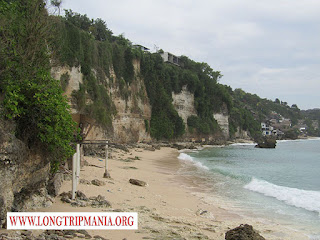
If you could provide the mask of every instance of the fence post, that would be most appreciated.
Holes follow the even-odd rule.
[[[76,174],[77,174],[76,176],[77,180],[77,184],[79,184],[80,176],[80,144],[77,144],[76,150],[77,152],[76,151],[77,157],[77,161],[76,159],[77,163],[77,167]]]
[[[73,156],[72,163],[72,200],[76,199],[75,198],[75,194],[77,190],[76,188],[77,188],[76,170],[77,166],[77,160],[76,162],[77,158],[77,154],[76,152]]]
[[[105,178],[111,178],[111,177],[108,171],[108,141],[106,141],[105,152],[105,172],[103,176]]]

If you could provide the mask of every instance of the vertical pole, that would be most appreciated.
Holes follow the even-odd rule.
[[[77,184],[79,184],[80,174],[80,144],[77,144],[76,153],[77,157],[76,162],[77,160],[77,167],[76,172]]]
[[[107,174],[108,168],[108,140],[107,143],[105,147],[105,174]]]
[[[76,160],[77,158],[77,154],[76,152],[73,156],[72,163],[72,198],[74,201],[75,197],[76,189],[77,185],[76,172],[77,164]]]
[[[108,141],[106,141],[105,152],[105,172],[103,177],[106,178],[110,178],[110,175],[108,171]]]
[[[84,159],[83,148],[83,144],[80,144],[80,167],[81,167],[84,161],[84,160],[83,157]]]

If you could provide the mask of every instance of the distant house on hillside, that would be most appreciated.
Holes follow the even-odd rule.
[[[150,49],[144,46],[138,44],[134,44],[136,45],[133,45],[133,48],[139,49],[143,51],[144,52],[149,52],[150,50]]]
[[[276,129],[272,126],[268,124],[263,122],[262,124],[261,122],[261,128],[263,137],[264,136],[273,136],[280,137],[284,135],[284,134],[281,130],[277,129]]]
[[[183,65],[181,61],[180,57],[174,55],[168,52],[161,52],[160,54],[163,59],[164,62],[170,63],[178,66],[182,66]]]
[[[261,128],[263,137],[264,136],[272,136],[273,134],[273,130],[274,130],[272,126],[269,126],[269,125],[265,123],[261,123]]]
[[[304,127],[300,127],[299,130],[301,133],[305,133],[307,131],[307,127],[305,125]]]
[[[279,120],[279,122],[281,126],[281,128],[286,129],[290,128],[292,126],[291,121],[292,120],[288,119],[283,118]]]

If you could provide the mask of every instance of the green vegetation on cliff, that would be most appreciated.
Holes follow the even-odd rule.
[[[79,91],[73,94],[79,111],[89,115],[96,119],[101,125],[110,126],[112,116],[116,113],[108,93],[110,84],[116,84],[119,88],[124,99],[128,99],[129,95],[128,87],[135,77],[132,61],[139,58],[141,65],[141,76],[145,83],[147,92],[152,108],[152,114],[150,124],[150,130],[151,136],[157,139],[170,139],[182,136],[185,132],[183,121],[172,105],[172,92],[177,93],[181,92],[183,86],[187,86],[188,90],[194,94],[197,115],[190,118],[187,123],[190,131],[196,134],[213,134],[219,131],[219,127],[212,114],[226,109],[231,115],[230,124],[231,136],[238,127],[247,130],[253,134],[258,131],[258,123],[253,118],[249,111],[233,104],[232,89],[217,82],[222,76],[219,71],[214,71],[208,64],[196,62],[186,57],[181,57],[182,67],[164,63],[159,53],[146,53],[132,47],[131,42],[122,36],[114,36],[107,26],[105,22],[100,19],[95,20],[83,15],[67,10],[64,17],[52,17],[56,26],[55,51],[55,59],[58,60],[57,64],[71,66],[81,66],[81,71],[84,75],[84,82]],[[93,100],[91,104],[87,104],[87,99]],[[107,85],[106,77],[111,80]],[[110,74],[113,69],[115,76]]]
[[[312,136],[320,136],[320,109],[311,109],[309,110],[301,111],[301,113],[306,120],[305,121],[308,130],[308,134]]]
[[[164,64],[162,59],[159,54],[151,54],[147,53],[143,55],[141,62],[141,73],[143,77],[152,109],[152,114],[151,118],[150,127],[151,136],[157,139],[170,139],[181,136],[185,132],[183,121],[174,108],[172,104],[172,87],[174,84],[171,78],[176,79],[174,74],[176,74],[171,66]]]
[[[231,98],[225,87],[217,82],[221,76],[219,71],[214,71],[210,66],[205,63],[194,62],[186,57],[181,57],[182,67],[177,66],[170,64],[164,63],[159,53],[151,54],[147,53],[143,55],[141,63],[141,72],[146,84],[148,95],[153,109],[151,123],[151,132],[153,137],[160,138],[171,138],[174,136],[181,136],[184,132],[184,126],[182,120],[177,114],[172,105],[172,92],[179,93],[185,85],[189,91],[194,94],[195,100],[195,106],[198,116],[192,116],[188,121],[189,130],[195,130],[201,134],[212,134],[219,130],[216,120],[212,117],[214,112],[219,112],[225,103],[228,108],[232,107]],[[163,129],[169,130],[165,133]]]
[[[1,73],[5,80],[1,82],[0,89],[4,96],[3,105],[6,118],[15,119],[18,124],[18,135],[27,137],[31,143],[37,138],[52,148],[66,148],[60,153],[64,156],[69,156],[67,142],[71,140],[70,136],[73,131],[70,116],[67,112],[66,100],[61,96],[61,89],[65,89],[70,79],[68,74],[62,75],[60,81],[61,88],[49,75],[50,66],[58,66],[80,67],[84,78],[79,90],[72,93],[73,101],[76,105],[79,112],[90,116],[105,128],[112,128],[112,119],[116,114],[116,109],[111,99],[112,89],[118,88],[123,99],[135,98],[145,98],[145,96],[133,96],[129,90],[137,77],[143,79],[152,109],[150,125],[146,119],[145,127],[154,139],[171,139],[178,138],[185,133],[185,125],[173,105],[172,93],[179,93],[185,85],[194,97],[197,116],[190,116],[187,121],[188,128],[191,133],[200,136],[211,135],[220,131],[217,121],[213,117],[214,113],[223,112],[229,115],[230,137],[234,136],[238,129],[248,131],[252,137],[260,135],[260,122],[264,120],[274,111],[291,120],[295,123],[302,118],[299,108],[295,105],[290,107],[278,100],[274,102],[245,92],[240,89],[233,90],[229,87],[218,82],[222,76],[219,71],[215,71],[207,64],[194,61],[182,55],[180,66],[165,63],[159,53],[144,52],[133,47],[131,42],[122,36],[115,36],[102,19],[90,19],[86,16],[67,10],[64,17],[56,16],[48,16],[44,6],[44,2],[39,0],[32,0],[27,3],[20,1],[2,1],[1,10],[2,15],[1,24],[1,49],[1,54],[5,56],[1,60]],[[135,72],[133,61],[140,62],[140,72]],[[49,65],[49,55],[52,61]],[[26,130],[31,133],[25,134]]]
[[[54,27],[55,34],[53,51],[54,65],[65,65],[70,67],[81,66],[81,71],[84,77],[83,82],[79,91],[73,93],[73,98],[78,108],[79,112],[87,114],[93,118],[101,125],[105,127],[110,127],[112,123],[112,115],[115,114],[115,109],[109,95],[108,90],[109,86],[105,80],[105,76],[110,77],[110,67],[113,64],[112,59],[123,59],[124,52],[127,48],[126,44],[119,46],[111,43],[112,33],[106,26],[105,22],[100,19],[93,21],[89,19],[86,15],[82,15],[75,13],[70,10],[65,12],[65,17],[61,17],[51,16]],[[124,73],[125,66],[118,64],[119,71]],[[129,75],[132,79],[133,74]]]
[[[300,109],[294,103],[290,108],[286,102],[282,102],[278,99],[272,101],[267,99],[263,99],[258,96],[254,94],[247,93],[240,89],[235,89],[233,93],[234,100],[239,103],[241,107],[244,107],[253,112],[257,114],[257,119],[262,122],[272,111],[282,115],[282,116],[286,118],[291,118],[292,124],[296,124],[298,121],[298,119],[301,119]]]
[[[16,136],[22,140],[31,148],[40,146],[43,152],[49,152],[52,163],[52,169],[56,170],[60,162],[72,155],[73,151],[70,143],[74,138],[75,131],[74,124],[71,118],[66,98],[62,96],[62,91],[58,81],[50,77],[49,48],[51,34],[49,20],[44,2],[40,0],[18,1],[0,1],[0,72],[1,76],[0,89],[2,115],[6,118],[15,121],[16,125]]]

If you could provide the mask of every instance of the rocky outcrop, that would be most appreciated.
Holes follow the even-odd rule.
[[[108,240],[98,235],[92,236],[85,230],[81,229],[82,230],[46,230],[39,234],[39,232],[35,231],[26,230],[18,231],[11,231],[7,233],[0,233],[0,239],[3,240],[52,240],[57,239],[61,240],[72,239],[83,239],[104,240]]]
[[[251,225],[245,224],[246,225],[241,224],[240,226],[230,230],[227,233],[226,231],[225,239],[228,240],[264,240],[266,239],[259,234],[259,233],[255,231]]]
[[[6,211],[24,211],[28,209],[33,209],[39,207],[45,207],[50,205],[52,200],[48,195],[47,190],[47,186],[49,178],[50,168],[50,164],[48,159],[41,152],[30,149],[21,141],[14,136],[15,127],[12,123],[0,119],[0,207],[0,227],[3,225],[6,219]]]
[[[251,140],[251,137],[250,137],[248,132],[244,130],[240,129],[240,127],[238,127],[237,130],[234,135],[235,138],[238,139]]]
[[[219,113],[214,113],[213,116],[214,118],[217,122],[220,128],[225,139],[229,139],[230,136],[229,131],[229,116],[228,109],[225,103],[224,103],[221,108]]]
[[[61,200],[63,202],[71,204],[71,206],[76,207],[85,207],[90,206],[94,208],[107,208],[111,207],[111,203],[107,200],[106,200],[104,196],[99,195],[96,197],[92,197],[88,198],[83,192],[79,191],[77,191],[75,195],[75,199],[72,199],[72,195],[71,191],[67,192],[64,192],[60,194]]]
[[[256,147],[259,148],[275,148],[276,146],[276,139],[272,137],[265,137],[263,138],[262,138],[258,140],[257,139],[257,143]]]
[[[187,122],[188,117],[192,116],[193,115],[197,115],[197,112],[194,105],[194,95],[187,90],[187,86],[185,85],[180,93],[176,94],[174,92],[172,93],[173,105],[176,110],[181,118],[182,118],[185,124],[186,129],[188,129]]]

